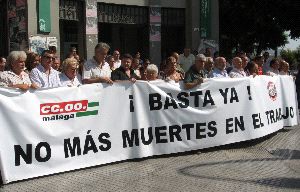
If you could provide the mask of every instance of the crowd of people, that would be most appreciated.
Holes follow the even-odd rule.
[[[108,44],[101,42],[95,46],[94,56],[86,61],[82,60],[78,55],[75,47],[70,48],[70,51],[66,59],[61,62],[56,55],[56,48],[52,47],[47,50],[43,51],[41,55],[31,52],[26,53],[23,51],[12,51],[7,58],[0,57],[0,86],[18,88],[25,91],[31,88],[35,89],[68,86],[79,86],[83,84],[100,83],[112,84],[119,81],[129,81],[134,82],[137,80],[151,81],[161,79],[167,82],[176,82],[183,81],[185,89],[191,89],[201,84],[208,78],[240,78],[249,76],[254,77],[258,75],[267,75],[271,76],[280,75],[291,75],[289,71],[289,64],[285,61],[281,59],[275,58],[270,59],[268,54],[259,55],[251,59],[243,52],[238,52],[231,62],[227,62],[225,58],[211,53],[211,49],[206,49],[205,53],[201,54],[193,55],[189,48],[185,48],[182,54],[174,52],[159,65],[159,68],[148,59],[142,60],[140,51],[133,56],[127,53],[120,56],[120,51],[114,50],[109,56],[110,47]],[[300,79],[295,82],[300,83]]]

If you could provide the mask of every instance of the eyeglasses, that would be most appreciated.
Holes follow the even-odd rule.
[[[70,71],[74,72],[78,70],[78,68],[69,68]]]
[[[46,55],[43,56],[43,57],[52,61],[56,60],[54,59],[56,58]]]

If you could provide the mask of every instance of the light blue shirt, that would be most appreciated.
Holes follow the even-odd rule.
[[[45,69],[40,63],[36,68],[32,69],[31,73],[30,74],[30,78],[32,83],[36,83],[39,87],[43,88],[60,87],[61,85],[59,76],[59,72],[51,68],[48,76],[45,72]]]
[[[229,77],[226,70],[224,70],[222,71],[216,68],[212,71],[211,71],[209,75],[208,74],[208,78],[225,78]]]

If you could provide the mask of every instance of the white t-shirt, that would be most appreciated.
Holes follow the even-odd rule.
[[[195,60],[195,56],[192,54],[191,54],[187,57],[184,56],[184,54],[180,54],[179,57],[178,62],[184,71],[187,72],[192,65],[194,64]]]
[[[245,70],[241,70],[234,68],[230,71],[229,76],[232,78],[239,78],[246,77],[247,76],[245,72],[243,71]]]
[[[61,85],[61,86],[66,87],[80,86],[82,84],[81,79],[81,77],[78,73],[77,76],[72,80],[70,80],[64,73],[60,73],[62,74],[59,74]]]
[[[279,70],[276,70],[272,68],[270,68],[270,70],[266,72],[266,75],[271,76],[275,76],[279,75]]]
[[[119,68],[121,65],[121,60],[117,61],[115,61],[114,66],[115,69]]]
[[[100,77],[111,77],[111,71],[108,63],[106,62],[101,66],[100,67],[94,58],[93,59],[87,60],[84,65],[83,70],[82,79],[92,79]]]

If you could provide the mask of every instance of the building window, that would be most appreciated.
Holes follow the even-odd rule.
[[[79,16],[80,10],[78,8],[78,1],[70,0],[60,0],[59,3],[59,17],[60,19],[69,20],[77,21],[79,20]]]
[[[130,24],[147,24],[148,22],[148,7],[131,6],[123,5],[110,4],[102,3],[98,3],[98,22],[105,23],[109,23]]]

